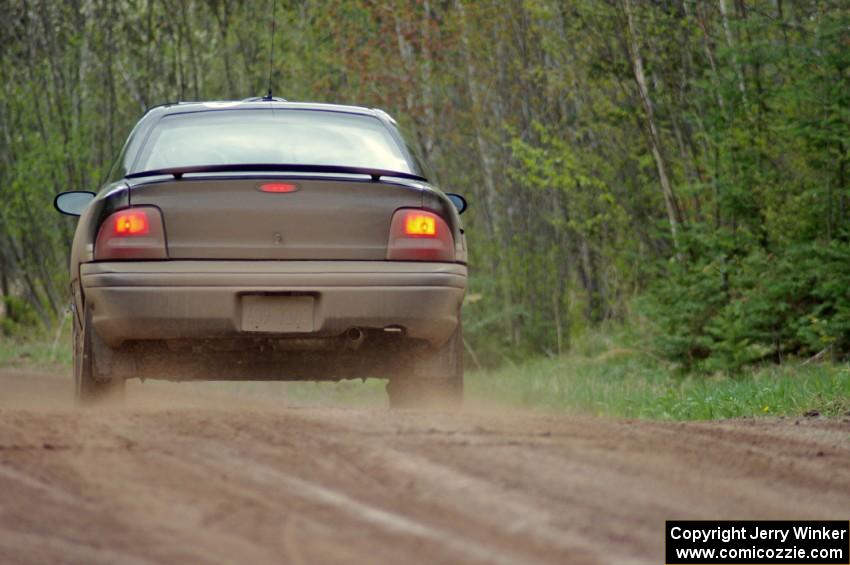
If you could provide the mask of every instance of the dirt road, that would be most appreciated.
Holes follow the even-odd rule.
[[[662,563],[664,519],[850,518],[850,421],[745,421],[689,424],[641,422],[546,416],[492,409],[456,414],[308,408],[221,393],[207,394],[198,385],[143,385],[128,392],[131,399],[125,407],[80,412],[71,407],[68,380],[7,370],[0,373],[0,563],[405,563]]]

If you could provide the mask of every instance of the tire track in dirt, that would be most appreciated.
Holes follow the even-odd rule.
[[[0,563],[170,563],[339,563],[660,563],[665,519],[826,518],[847,519],[850,508],[850,421],[757,420],[691,423],[628,421],[478,410],[457,414],[285,406],[269,399],[200,392],[203,388],[158,384],[134,388],[125,407],[79,411],[70,406],[68,381],[37,374],[0,370]]]

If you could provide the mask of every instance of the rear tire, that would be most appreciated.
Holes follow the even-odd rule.
[[[125,388],[125,378],[110,374],[105,369],[103,359],[97,359],[108,355],[108,346],[104,344],[93,328],[90,311],[87,304],[84,308],[82,320],[82,329],[75,321],[73,330],[74,342],[74,377],[75,399],[79,405],[89,405],[109,400],[123,400]]]
[[[431,348],[414,356],[408,374],[392,377],[387,385],[387,391],[390,408],[419,408],[458,409],[462,406],[464,385],[463,366],[463,347],[462,326],[459,324],[456,330],[445,344],[438,348]]]

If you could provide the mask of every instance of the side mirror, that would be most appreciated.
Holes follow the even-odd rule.
[[[449,198],[456,208],[459,214],[463,214],[467,208],[468,204],[465,198],[458,194],[448,193],[445,195]]]
[[[80,216],[87,206],[95,198],[95,193],[88,191],[68,191],[60,193],[56,196],[53,203],[55,208],[62,214],[73,216]]]

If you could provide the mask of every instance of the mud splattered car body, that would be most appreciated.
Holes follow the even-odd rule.
[[[380,110],[344,106],[254,100],[245,102],[172,104],[151,109],[135,126],[106,183],[98,193],[70,192],[58,195],[54,205],[62,212],[80,216],[73,243],[70,270],[74,311],[75,378],[78,396],[84,400],[122,389],[127,378],[259,380],[332,380],[373,377],[389,379],[390,401],[403,406],[431,393],[456,402],[462,394],[462,343],[460,315],[467,279],[467,250],[460,215],[466,205],[461,196],[445,194],[431,184],[390,117]]]

